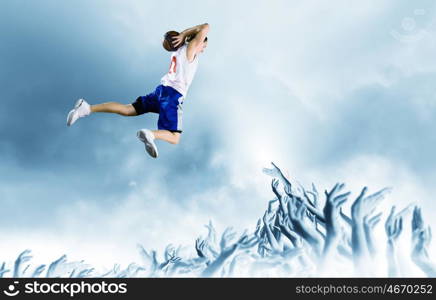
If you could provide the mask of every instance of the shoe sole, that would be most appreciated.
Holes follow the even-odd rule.
[[[73,110],[70,111],[67,117],[67,126],[69,126],[74,125],[70,122],[72,122],[73,115],[76,110],[81,106],[84,100],[83,99],[79,99],[76,103]]]
[[[146,150],[149,155],[154,158],[157,158],[158,154],[155,148],[151,142],[149,142],[144,131],[138,131],[137,133],[137,137],[143,142],[144,142]]]

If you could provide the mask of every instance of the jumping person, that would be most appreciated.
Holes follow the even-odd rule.
[[[131,104],[123,104],[116,102],[109,102],[93,105],[88,104],[84,99],[80,99],[76,102],[75,106],[69,113],[67,119],[67,125],[70,126],[76,122],[79,118],[84,117],[96,112],[115,113],[124,116],[137,116],[149,112],[158,113],[159,115],[157,130],[142,129],[137,132],[137,137],[145,144],[146,152],[155,159],[158,155],[158,151],[154,139],[161,140],[178,145],[182,131],[182,105],[194,76],[198,65],[198,57],[204,50],[207,46],[207,34],[209,30],[209,26],[207,23],[187,29],[180,33],[175,33],[170,39],[172,44],[169,48],[173,52],[171,56],[171,63],[169,72],[161,78],[161,84],[151,93],[145,96],[140,96]],[[164,42],[168,40],[166,35]],[[168,46],[164,47],[168,50]]]

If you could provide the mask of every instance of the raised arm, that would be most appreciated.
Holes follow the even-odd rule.
[[[383,200],[385,196],[391,189],[387,188],[383,189],[371,195],[366,195],[367,191],[367,187],[364,187],[359,195],[352,205],[351,209],[352,219],[352,238],[353,258],[356,269],[362,271],[362,270],[369,271],[368,261],[370,261],[370,254],[367,241],[367,236],[364,229],[365,218],[373,213],[378,204]],[[372,222],[375,222],[378,217],[377,218]]]
[[[402,231],[403,225],[402,217],[395,214],[395,206],[392,206],[390,214],[385,223],[385,230],[387,237],[387,249],[386,254],[388,265],[388,277],[399,277],[399,267],[397,255],[397,241]]]
[[[173,38],[173,45],[177,47],[185,42],[186,38],[190,38],[190,40],[187,49],[187,57],[189,61],[193,61],[196,54],[202,49],[202,45],[209,31],[210,27],[208,23],[203,23],[205,24],[198,25],[187,29],[183,31],[177,36]]]
[[[281,246],[279,244],[272,231],[270,227],[273,219],[274,219],[275,215],[266,211],[264,216],[263,218],[264,226],[269,243],[275,253],[281,253],[283,250]]]
[[[430,227],[425,227],[420,207],[415,207],[413,212],[412,225],[412,252],[411,257],[414,263],[425,273],[430,277],[436,277],[436,264],[431,261],[428,253],[427,249],[431,241],[431,231]]]
[[[340,226],[339,222],[340,216],[340,209],[342,205],[346,202],[350,192],[340,193],[343,188],[344,188],[345,184],[336,184],[330,192],[325,191],[326,198],[326,202],[323,211],[325,217],[326,231],[326,240],[324,250],[324,254],[326,257],[335,249],[339,242],[340,234]]]

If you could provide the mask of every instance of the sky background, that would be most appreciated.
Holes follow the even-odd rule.
[[[30,247],[38,261],[53,260],[66,252],[71,259],[82,259],[100,266],[139,260],[135,244],[140,243],[147,248],[161,249],[169,243],[193,246],[195,237],[207,233],[203,225],[212,220],[220,230],[230,225],[239,231],[254,227],[272,194],[270,190],[270,179],[260,171],[273,160],[293,179],[307,186],[314,182],[321,191],[339,181],[346,182],[354,197],[365,184],[373,191],[387,185],[395,188],[380,209],[387,217],[389,206],[416,202],[423,207],[425,220],[436,226],[435,184],[436,66],[436,4],[431,1],[281,1],[184,1],[182,5],[175,1],[16,1],[0,2],[0,212],[0,237],[1,260],[13,260],[20,251]],[[78,98],[83,97],[92,104],[107,101],[129,103],[153,90],[168,69],[170,56],[161,46],[162,34],[169,30],[180,30],[205,22],[211,25],[208,48],[200,58],[199,68],[184,105],[184,132],[179,146],[158,143],[160,158],[152,160],[136,137],[137,129],[156,127],[157,115],[124,118],[116,115],[96,115],[80,120],[71,128],[66,127],[66,115]]]

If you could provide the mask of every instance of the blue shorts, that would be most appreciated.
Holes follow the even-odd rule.
[[[132,104],[138,115],[150,112],[157,113],[159,114],[158,125],[158,129],[163,130],[167,130],[173,132],[182,132],[182,113],[183,95],[173,88],[168,86],[160,85],[155,89],[155,91],[145,96],[139,96],[133,104]]]

